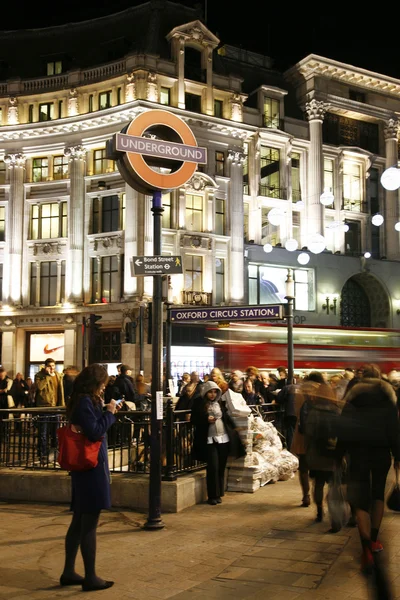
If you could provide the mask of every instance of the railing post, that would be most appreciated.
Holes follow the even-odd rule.
[[[176,470],[176,466],[174,463],[174,419],[173,402],[170,398],[167,402],[166,411],[166,464],[163,476],[163,480],[170,481],[174,481],[177,479]]]

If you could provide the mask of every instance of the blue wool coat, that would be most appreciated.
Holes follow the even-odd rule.
[[[84,396],[80,400],[71,417],[71,423],[80,426],[89,440],[96,441],[103,437],[102,445],[99,452],[98,465],[89,471],[77,472],[71,472],[72,486],[72,493],[71,508],[74,512],[87,513],[97,512],[102,509],[111,508],[110,477],[108,461],[106,432],[115,421],[115,417],[109,410],[103,411],[100,406],[94,406],[89,396]]]

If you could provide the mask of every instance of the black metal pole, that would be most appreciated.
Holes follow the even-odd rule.
[[[152,328],[152,382],[151,391],[152,395],[151,414],[150,459],[149,504],[148,519],[144,526],[147,529],[159,529],[165,527],[161,517],[161,478],[162,472],[161,457],[163,413],[162,398],[163,394],[162,357],[163,343],[162,338],[163,334],[162,275],[153,275],[153,283]],[[152,206],[153,218],[153,256],[161,256],[162,236],[161,218],[163,210],[161,191],[153,192],[153,202]]]
[[[169,383],[172,378],[171,367],[171,356],[172,334],[172,325],[170,315],[171,305],[168,301],[167,305],[167,309],[166,332],[166,372],[167,386],[169,386]],[[170,390],[171,395],[173,390]]]
[[[288,363],[288,375],[287,382],[289,385],[294,383],[294,349],[293,326],[294,316],[293,312],[294,304],[294,283],[292,277],[292,270],[288,269],[286,284],[287,288],[285,297],[287,300],[285,315],[287,326],[287,341]]]
[[[87,335],[86,318],[87,317],[83,316],[82,323],[82,368],[84,368],[87,366],[86,361],[86,341]]]
[[[139,340],[140,348],[139,346],[140,358],[140,362],[139,369],[141,374],[144,374],[144,305],[140,303],[139,312]]]

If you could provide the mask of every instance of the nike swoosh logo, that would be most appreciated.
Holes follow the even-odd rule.
[[[44,348],[44,353],[46,354],[50,354],[64,347],[63,345],[55,348],[50,349],[48,348],[48,344],[46,344]]]

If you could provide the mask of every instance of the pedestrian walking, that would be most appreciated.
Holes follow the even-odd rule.
[[[107,372],[102,365],[92,364],[82,370],[75,380],[73,391],[67,405],[66,414],[69,421],[92,442],[102,439],[97,466],[87,471],[71,471],[72,493],[71,508],[73,515],[65,540],[65,562],[63,572],[60,578],[60,586],[81,585],[83,591],[105,590],[115,583],[101,578],[96,573],[96,533],[101,510],[111,508],[110,478],[109,471],[106,432],[115,421],[116,401],[112,398],[104,411],[101,395],[108,381]],[[85,573],[84,578],[75,572],[75,562],[79,547],[83,558]]]
[[[201,397],[193,403],[191,418],[194,428],[193,455],[195,459],[207,463],[206,473],[208,501],[210,505],[220,504],[224,495],[225,485],[225,470],[228,456],[231,455],[237,458],[245,455],[245,450],[232,420],[228,414],[225,402],[221,401],[221,390],[215,382],[209,381],[201,386]]]

